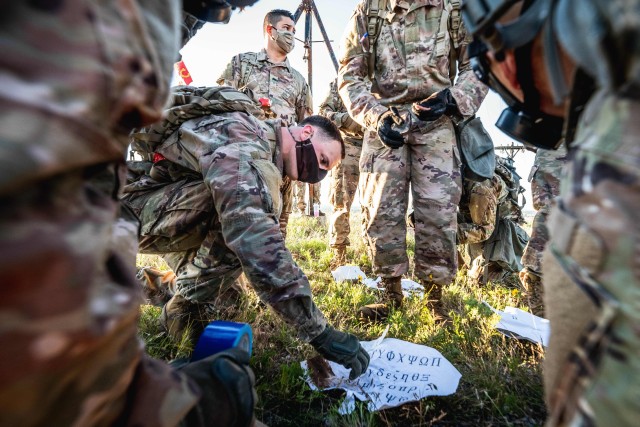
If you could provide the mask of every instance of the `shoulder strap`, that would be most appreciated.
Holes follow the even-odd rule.
[[[367,29],[367,37],[369,41],[368,62],[369,76],[370,80],[373,76],[375,67],[375,50],[377,39],[380,33],[382,22],[386,17],[388,11],[387,10],[388,0],[367,0],[366,12],[368,24]]]
[[[457,72],[457,50],[459,47],[459,30],[461,25],[460,0],[443,0],[443,8],[438,31],[436,38],[436,57],[440,57],[449,54],[449,76],[452,83],[454,82]],[[446,41],[447,34],[449,37],[450,43],[449,51],[447,52],[448,47]]]
[[[238,60],[240,63],[240,68],[239,89],[243,88],[248,82],[248,77],[251,72],[250,67],[257,65],[257,53],[251,52],[246,53],[237,55]]]

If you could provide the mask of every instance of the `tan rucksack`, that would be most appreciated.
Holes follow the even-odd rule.
[[[264,114],[261,108],[247,95],[233,88],[226,86],[204,87],[179,86],[172,89],[170,106],[165,112],[163,120],[155,124],[132,133],[130,139],[132,152],[139,154],[144,161],[153,162],[153,157],[157,147],[185,122],[191,119],[207,115],[236,111],[241,111],[253,115],[259,119],[263,119]]]

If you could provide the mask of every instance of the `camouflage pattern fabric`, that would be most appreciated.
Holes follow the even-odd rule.
[[[453,47],[447,30],[442,35],[447,47],[441,52],[435,52],[434,47],[438,37],[443,4],[430,0],[420,0],[410,3],[392,0],[388,3],[394,12],[385,15],[375,47],[369,46],[365,0],[358,4],[349,22],[343,39],[338,80],[339,92],[351,117],[370,131],[365,133],[360,166],[360,192],[363,208],[366,235],[375,273],[384,277],[402,276],[408,268],[406,249],[406,215],[409,186],[414,195],[416,225],[416,274],[421,281],[441,285],[449,284],[455,275],[457,260],[455,247],[456,211],[461,192],[459,161],[452,121],[446,116],[432,122],[421,122],[410,113],[410,104],[422,100],[443,89],[450,88],[461,115],[468,117],[475,113],[488,89],[477,81],[471,69],[466,50],[470,39],[463,25],[459,30],[457,44],[458,76],[454,86],[449,78],[449,52]],[[393,151],[382,144],[374,130],[380,117],[391,106],[398,107],[407,124],[405,134],[406,146]],[[375,69],[373,79],[369,84],[368,50],[375,48]]]
[[[181,169],[185,172],[160,182],[148,175],[126,188],[124,200],[141,218],[140,252],[161,254],[176,274],[175,293],[172,300],[200,305],[213,303],[231,287],[242,271],[263,301],[273,307],[285,321],[296,328],[300,338],[308,342],[324,330],[326,321],[313,302],[309,282],[286,248],[278,223],[281,208],[282,160],[279,149],[278,132],[285,123],[279,120],[262,122],[240,111],[193,118],[186,122],[156,150],[166,158],[153,166]],[[160,178],[171,175],[159,173]],[[172,307],[171,300],[166,307]]]
[[[531,237],[522,257],[522,263],[525,268],[539,276],[542,271],[541,261],[544,249],[549,238],[549,234],[546,223],[553,201],[560,193],[560,179],[563,175],[563,169],[568,161],[566,148],[563,143],[557,150],[550,150],[538,149],[535,158],[528,180],[531,184],[533,207],[537,210],[531,229]]]
[[[281,63],[272,63],[268,57],[265,48],[258,52],[250,52],[235,55],[217,81],[218,85],[227,85],[243,91],[251,95],[256,102],[261,98],[269,98],[272,107],[268,111],[272,117],[278,118],[290,125],[298,123],[308,116],[312,114],[313,106],[310,88],[302,75],[290,65],[288,59]],[[298,208],[300,203],[304,203],[304,191],[300,192],[307,185],[301,182],[291,183],[286,182],[282,190],[283,198],[283,207],[280,222],[282,231],[285,236],[289,217],[296,199]],[[318,201],[311,201],[319,204],[320,187],[317,183]],[[306,203],[300,211],[304,212],[306,208]]]
[[[292,204],[295,204],[298,213],[303,215],[307,213],[307,196],[311,187],[313,187],[313,195],[311,198],[311,204],[309,207],[309,214],[313,216],[313,204],[320,204],[321,188],[321,183],[309,184],[299,181],[293,182],[293,200]]]
[[[325,99],[320,106],[319,114],[324,116],[333,121],[340,131],[345,143],[345,157],[342,161],[331,173],[330,189],[329,198],[334,210],[329,220],[329,242],[331,247],[342,247],[350,245],[349,238],[350,229],[349,218],[349,212],[357,190],[359,177],[359,162],[361,151],[363,135],[363,130],[361,126],[351,119],[338,93],[337,79],[331,82],[329,91]]]
[[[268,98],[271,102],[271,110],[277,118],[282,119],[286,124],[290,125],[298,123],[308,116],[312,114],[313,106],[310,88],[302,75],[290,65],[288,59],[281,63],[274,63],[268,58],[265,48],[258,52],[247,52],[234,56],[222,74],[217,80],[218,85],[227,85],[243,91],[248,89],[247,93],[252,94],[256,103],[261,98]]]
[[[151,123],[161,115],[178,46],[180,3],[163,1],[99,2],[72,0],[64,2],[4,2],[0,42],[3,52],[0,68],[0,137],[2,144],[0,183],[0,273],[7,284],[0,300],[2,363],[0,367],[0,425],[43,425],[176,425],[198,400],[198,390],[163,363],[147,358],[136,335],[140,293],[133,271],[137,229],[121,215],[117,196],[125,176],[122,161],[131,128]]]
[[[469,269],[469,277],[479,282],[485,283],[489,281],[501,280],[511,273],[516,273],[522,268],[519,262],[524,246],[521,240],[527,238],[526,234],[516,222],[519,215],[514,214],[508,196],[508,187],[504,180],[496,173],[492,179],[478,182],[463,179],[463,190],[458,212],[458,227],[457,238],[459,244],[464,245],[461,249],[462,256]],[[507,229],[515,232],[516,236],[511,236]]]
[[[591,99],[579,123],[574,157],[562,182],[560,197],[549,218],[550,242],[544,254],[543,269],[546,309],[552,326],[549,346],[544,367],[546,397],[550,412],[549,425],[603,425],[635,426],[640,416],[640,333],[640,225],[637,218],[640,205],[640,122],[640,103],[636,97],[621,98],[603,89]],[[637,1],[635,12],[640,11]]]

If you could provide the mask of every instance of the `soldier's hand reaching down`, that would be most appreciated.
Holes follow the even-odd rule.
[[[328,325],[323,332],[310,343],[325,359],[336,362],[351,370],[349,378],[352,380],[358,377],[366,371],[369,363],[370,357],[360,344],[358,339],[354,335],[339,331]]]
[[[396,109],[392,107],[392,108],[380,116],[377,123],[377,132],[383,144],[392,149],[400,148],[405,143],[403,135],[396,128],[403,125],[404,121]]]
[[[433,94],[427,98],[419,102],[412,104],[412,109],[414,113],[420,120],[427,121],[433,121],[438,119],[445,114],[453,114],[458,111],[456,102],[448,88],[442,90]]]

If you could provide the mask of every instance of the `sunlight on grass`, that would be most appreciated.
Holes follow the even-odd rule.
[[[378,293],[361,284],[333,282],[329,267],[332,257],[328,243],[326,219],[294,216],[289,222],[287,245],[297,262],[309,278],[316,303],[331,323],[338,328],[356,334],[362,341],[378,338],[387,324],[391,324],[389,336],[433,347],[442,353],[463,375],[457,392],[452,396],[428,398],[396,408],[371,413],[360,403],[349,416],[340,416],[337,411],[345,393],[337,391],[323,393],[311,391],[303,381],[299,362],[315,354],[313,348],[297,339],[294,329],[286,325],[251,291],[242,305],[242,310],[233,320],[250,323],[254,332],[254,352],[251,362],[260,399],[256,417],[271,426],[358,426],[499,425],[542,425],[545,418],[541,378],[542,347],[532,343],[506,338],[493,327],[498,318],[481,301],[486,301],[494,307],[501,309],[508,305],[528,310],[526,302],[514,284],[490,283],[482,287],[470,284],[461,273],[443,292],[443,303],[452,320],[443,326],[435,321],[433,312],[427,307],[427,297],[406,299],[402,309],[393,311],[386,323],[374,325],[364,324],[357,319],[356,312],[359,306],[377,301]],[[159,307],[142,306],[140,324],[141,335],[153,356],[165,359],[188,356],[190,349],[183,344],[172,342],[158,326]],[[348,262],[359,266],[367,274],[371,275],[371,265],[362,236],[359,215],[352,215]],[[163,269],[168,268],[160,257],[138,255],[138,266],[148,265]],[[409,231],[408,241],[411,269],[407,277],[412,277],[415,246],[413,235]]]

